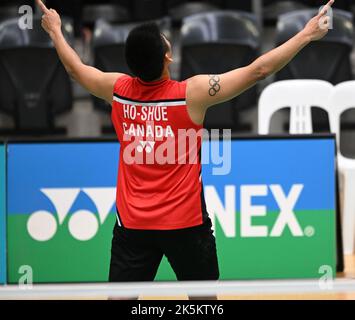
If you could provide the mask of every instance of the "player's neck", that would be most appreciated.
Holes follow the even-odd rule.
[[[162,75],[159,80],[165,80],[170,79],[170,73],[168,68],[165,68],[162,74]]]
[[[164,80],[169,80],[170,78],[170,73],[169,68],[164,68],[163,72],[161,76],[161,77],[158,78],[152,81],[153,82],[158,82]]]

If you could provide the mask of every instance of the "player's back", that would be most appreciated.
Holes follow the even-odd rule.
[[[119,223],[126,228],[164,230],[186,228],[202,224],[207,215],[205,207],[201,177],[201,164],[200,153],[202,137],[202,126],[194,123],[189,116],[186,103],[186,82],[179,82],[168,79],[152,82],[145,82],[139,79],[128,76],[123,76],[116,81],[112,109],[112,120],[121,146],[120,151],[120,161],[117,188],[117,206]]]

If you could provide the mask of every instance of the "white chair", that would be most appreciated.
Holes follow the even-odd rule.
[[[268,134],[272,115],[277,111],[286,107],[290,107],[291,111],[290,118],[290,134],[311,134],[313,131],[311,109],[312,106],[319,107],[327,111],[328,102],[333,89],[333,85],[325,81],[319,80],[286,80],[284,81],[276,82],[265,88],[260,97],[258,107],[258,113],[259,117],[258,122],[259,134]]]
[[[353,254],[355,245],[355,160],[353,159],[347,158],[342,155],[340,149],[340,131],[341,115],[347,110],[355,108],[355,81],[347,81],[336,86],[330,99],[328,107],[330,112],[331,131],[336,134],[337,138],[338,154],[338,167],[341,174],[342,183],[340,183],[341,189],[341,194],[343,195],[342,208],[343,242],[344,244],[344,254]]]

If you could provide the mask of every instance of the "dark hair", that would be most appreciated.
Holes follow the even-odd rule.
[[[164,57],[168,49],[165,41],[156,23],[148,23],[135,27],[129,34],[125,46],[125,56],[128,66],[133,74],[144,81],[152,81],[158,79],[162,74],[164,66]]]

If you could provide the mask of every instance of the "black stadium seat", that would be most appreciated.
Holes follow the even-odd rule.
[[[334,9],[333,29],[320,41],[312,43],[301,51],[292,62],[276,75],[277,80],[294,79],[319,79],[328,81],[335,85],[343,81],[352,80],[351,53],[353,46],[353,38],[354,34],[353,27],[353,17],[351,13],[345,11]],[[277,45],[282,44],[300,31],[310,18],[318,12],[314,10],[302,10],[280,16],[277,28]]]
[[[226,2],[231,1],[231,2],[235,0],[197,0],[195,1],[211,4],[217,7],[224,7]],[[174,7],[183,3],[191,2],[193,1],[185,0],[165,0],[165,7],[168,9]]]
[[[102,20],[97,22],[94,31],[93,42],[92,42],[94,53],[94,66],[105,72],[120,72],[128,74],[131,74],[125,60],[124,47],[126,39],[131,29],[138,25],[136,23],[117,25],[112,25]],[[171,22],[169,18],[164,18],[156,21],[164,33],[169,37],[171,25]],[[93,97],[95,109],[103,111],[110,111],[110,106],[103,100]]]
[[[252,1],[244,1],[226,0],[222,0],[223,7],[225,7],[225,9],[236,10],[250,12],[252,12],[253,8],[252,7]]]
[[[19,17],[19,12],[18,14],[19,9],[18,6],[14,6],[10,5],[12,6],[6,6],[0,7],[0,23],[6,20],[13,18]]]
[[[258,55],[260,43],[260,35],[255,16],[249,13],[232,11],[217,11],[209,13],[193,15],[183,20],[182,30],[181,63],[180,78],[185,79],[198,74],[214,74],[223,73],[230,70],[247,65],[253,61]],[[205,124],[205,128],[232,128],[236,129],[240,128],[239,111],[251,107],[256,104],[257,94],[257,88],[254,87],[235,99],[212,108],[207,112]]]
[[[283,1],[277,0],[269,0],[264,3],[263,15],[266,22],[275,23],[280,15],[294,11],[296,11],[309,8],[309,1],[295,1],[285,0],[287,1],[281,0]],[[305,3],[307,2],[308,4]]]
[[[38,17],[33,19],[33,30],[23,30],[19,28],[17,19],[9,20],[0,24],[0,111],[10,115],[14,120],[16,128],[16,133],[27,132],[54,132],[54,116],[69,110],[72,106],[72,91],[70,79],[60,61],[49,37],[41,27],[41,21]],[[63,30],[68,40],[73,30],[72,23],[63,19]]]
[[[214,5],[206,2],[198,1],[193,1],[191,2],[184,2],[176,5],[172,7],[168,10],[168,13],[172,20],[175,25],[179,25],[185,17],[196,14],[200,13],[204,13],[212,11],[215,11],[219,8]]]
[[[83,19],[83,24],[90,27],[94,27],[96,20],[103,19],[108,22],[113,23],[121,23],[130,21],[131,17],[128,9],[119,5],[105,4],[93,4],[84,6],[83,10],[82,21]]]
[[[133,19],[135,21],[153,20],[162,18],[165,14],[164,5],[165,0],[131,0],[131,4]]]

